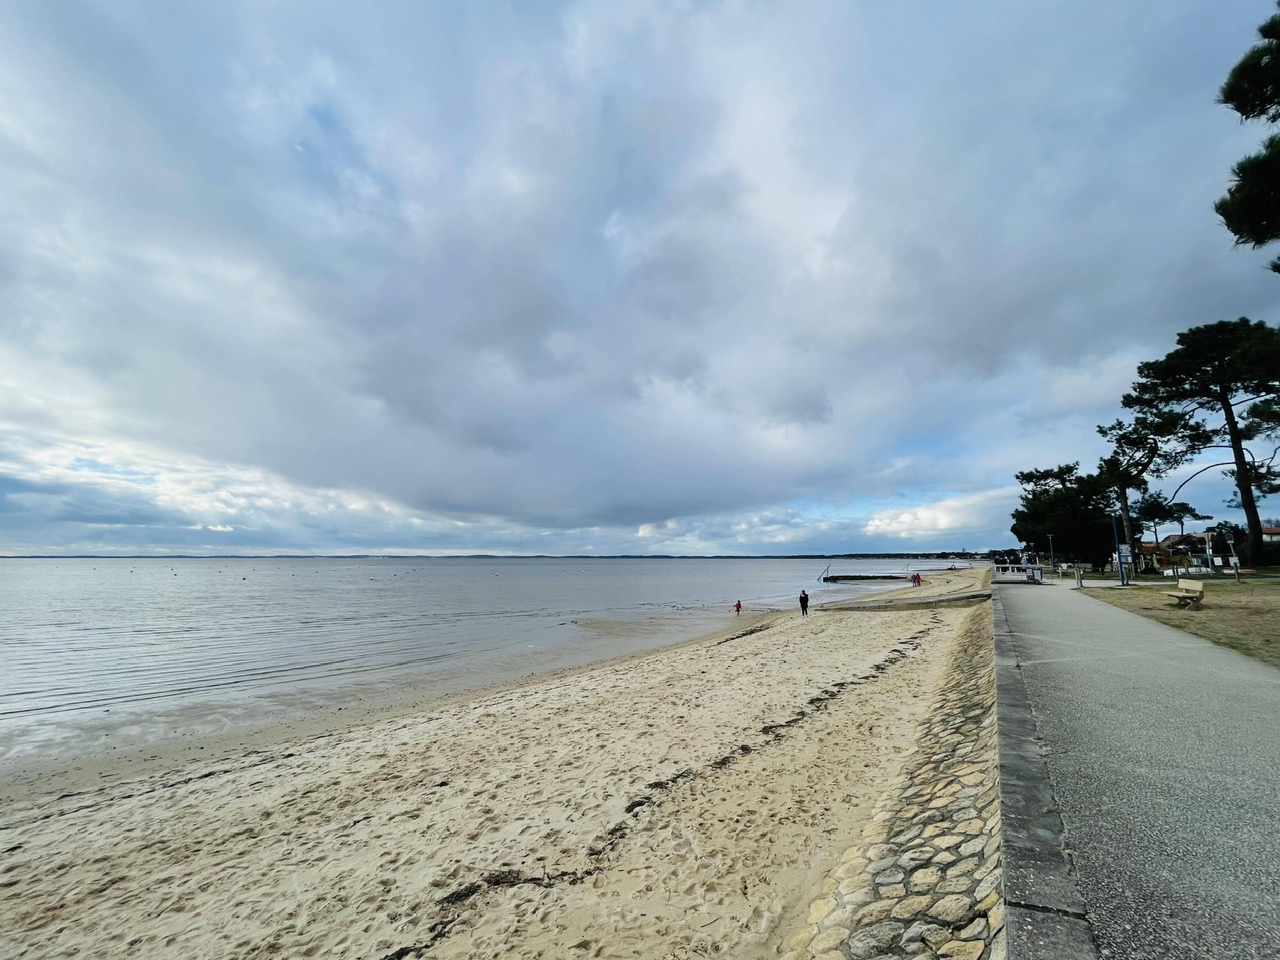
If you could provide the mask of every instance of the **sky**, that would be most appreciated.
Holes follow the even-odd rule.
[[[1016,471],[1078,461],[1090,469],[1106,450],[1094,427],[1115,419],[1140,362],[1167,354],[1181,329],[1240,316],[1277,322],[1280,278],[1264,269],[1276,251],[1238,248],[1212,210],[1236,162],[1267,135],[1215,102],[1218,87],[1275,6],[1262,0],[1046,0],[758,2],[222,2],[215,4],[0,0],[0,553],[792,554],[1009,548]],[[1228,520],[1229,483],[1210,470],[1178,496]],[[1170,492],[1191,469],[1155,485]]]

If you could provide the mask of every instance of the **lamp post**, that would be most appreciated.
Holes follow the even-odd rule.
[[[1056,565],[1054,557],[1054,549],[1053,544],[1054,534],[1048,534],[1048,538],[1050,547],[1051,559],[1051,571],[1056,571]]]

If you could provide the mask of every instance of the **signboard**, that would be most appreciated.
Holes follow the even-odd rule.
[[[1118,547],[1118,555],[1121,562],[1132,562],[1132,547],[1128,544],[1120,544]]]

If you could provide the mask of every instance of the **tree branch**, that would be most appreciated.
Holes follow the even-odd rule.
[[[1198,476],[1208,470],[1224,466],[1235,466],[1234,460],[1209,465],[1198,470],[1181,483],[1170,496],[1169,499],[1173,500],[1185,485]]]

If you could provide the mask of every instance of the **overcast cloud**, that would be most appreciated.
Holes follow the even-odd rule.
[[[1015,471],[1100,456],[1094,425],[1114,419],[1139,361],[1167,353],[1182,328],[1243,315],[1276,322],[1280,280],[1263,268],[1274,252],[1237,250],[1212,211],[1232,164],[1263,139],[1213,99],[1273,4],[1223,0],[980,2],[370,4],[304,2],[182,3],[5,3],[0,33],[0,552],[803,553],[1008,546]],[[1207,474],[1181,496],[1224,518],[1227,484]]]

